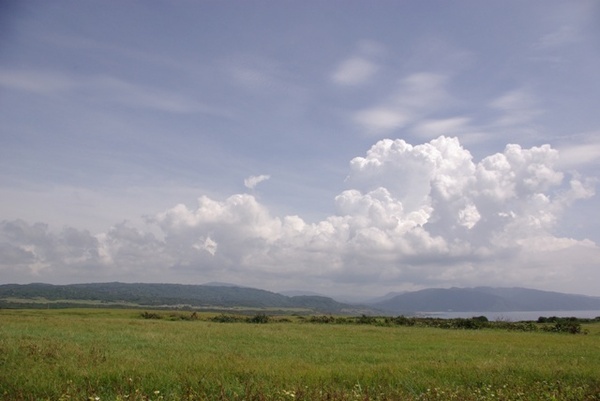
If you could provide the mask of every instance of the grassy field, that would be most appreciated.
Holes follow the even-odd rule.
[[[494,329],[472,330],[450,330],[437,328],[308,323],[295,320],[262,324],[210,322],[203,314],[197,321],[142,319],[139,311],[102,309],[0,310],[0,400],[371,400],[600,400],[600,323],[584,325],[587,334],[574,335],[543,332],[512,332]]]

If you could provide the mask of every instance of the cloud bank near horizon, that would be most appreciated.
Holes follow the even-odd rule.
[[[147,218],[146,230],[121,222],[103,234],[67,227],[56,233],[46,224],[17,220],[0,222],[0,271],[5,282],[30,282],[131,281],[200,283],[210,281],[228,281],[270,289],[310,289],[333,293],[373,293],[375,288],[412,289],[434,286],[511,285],[565,289],[598,296],[595,287],[579,288],[574,278],[588,275],[592,284],[600,279],[592,261],[600,259],[600,248],[591,240],[562,237],[558,234],[562,215],[578,200],[595,196],[594,180],[560,169],[560,152],[548,145],[526,149],[514,144],[507,145],[503,152],[490,155],[477,162],[456,138],[442,136],[427,143],[412,145],[401,139],[377,141],[363,156],[352,159],[346,182],[348,188],[334,198],[335,214],[316,222],[308,222],[298,215],[274,216],[267,206],[249,193],[235,194],[221,201],[203,195],[193,209],[181,203]],[[245,186],[252,190],[269,175],[246,178]]]

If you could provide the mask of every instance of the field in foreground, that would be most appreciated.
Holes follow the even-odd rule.
[[[585,325],[586,336],[540,332],[512,332],[492,329],[476,330],[454,330],[418,327],[382,327],[366,325],[328,325],[294,321],[267,324],[219,323],[204,320],[178,321],[143,319],[139,311],[99,309],[65,310],[0,310],[0,400],[330,400],[600,400],[600,327],[598,323]]]

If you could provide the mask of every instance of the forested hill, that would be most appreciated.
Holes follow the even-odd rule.
[[[14,305],[19,300],[45,300],[55,302],[60,301],[67,304],[77,301],[97,301],[101,303],[113,303],[120,302],[134,305],[155,307],[188,305],[193,307],[216,308],[229,308],[236,307],[260,309],[261,308],[304,309],[317,312],[334,313],[355,312],[357,307],[337,302],[330,298],[319,296],[296,296],[290,297],[264,290],[235,286],[163,284],[123,283],[115,282],[113,283],[103,283],[56,285],[37,283],[23,285],[13,284],[0,285],[0,300],[11,300]]]

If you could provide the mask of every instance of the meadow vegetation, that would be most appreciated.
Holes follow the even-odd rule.
[[[600,400],[600,321],[576,321],[579,328],[575,336],[568,330],[556,330],[558,319],[526,323],[533,330],[511,330],[507,322],[488,322],[480,318],[442,324],[439,319],[314,316],[229,315],[186,312],[101,309],[80,309],[28,310],[0,310],[0,399],[9,400],[388,400]]]

